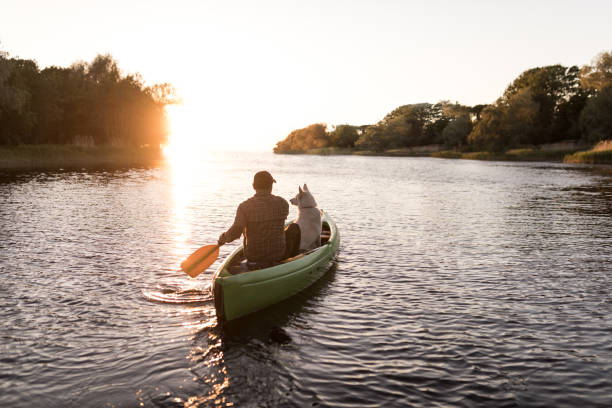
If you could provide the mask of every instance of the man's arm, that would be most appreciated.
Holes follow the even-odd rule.
[[[218,244],[221,245],[225,243],[228,243],[240,237],[246,226],[246,215],[243,209],[241,204],[237,210],[234,222],[232,226],[225,232],[219,237]]]

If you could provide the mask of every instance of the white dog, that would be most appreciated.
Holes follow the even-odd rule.
[[[290,200],[291,204],[298,206],[298,216],[295,223],[299,225],[301,234],[300,247],[300,251],[307,251],[321,246],[321,232],[322,228],[321,213],[313,196],[309,191],[305,183],[303,189],[299,186],[299,192],[295,197]]]

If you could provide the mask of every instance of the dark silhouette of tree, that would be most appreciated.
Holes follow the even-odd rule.
[[[612,139],[612,86],[608,86],[601,91],[596,96],[589,99],[580,116],[580,125],[583,137],[586,142],[594,144],[600,141]]]
[[[167,130],[165,106],[178,101],[173,88],[168,83],[145,87],[142,78],[137,74],[122,76],[117,63],[110,55],[99,55],[90,63],[78,62],[67,68],[51,67],[40,70],[34,61],[8,58],[8,53],[0,53],[0,144],[70,143],[127,146],[157,146],[165,141]]]
[[[32,131],[36,122],[36,115],[31,111],[32,93],[29,86],[33,79],[34,73],[38,71],[36,64],[32,61],[17,59],[9,59],[4,56],[0,56],[0,143],[4,144],[11,143],[18,143],[22,141],[30,142],[32,138]]]

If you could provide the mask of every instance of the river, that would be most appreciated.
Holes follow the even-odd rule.
[[[7,407],[201,407],[218,406],[255,407],[556,406],[611,406],[612,396],[612,168],[544,163],[513,163],[423,158],[283,156],[270,154],[210,154],[157,168],[0,172],[0,405]],[[220,260],[195,280],[177,270],[180,262],[201,245],[215,243],[218,235],[232,223],[237,204],[251,195],[252,174],[260,169],[268,169],[277,180],[274,193],[290,199],[304,182],[337,224],[343,240],[333,267],[313,286],[289,300],[224,327],[218,326],[208,284],[213,271],[237,244],[222,246]]]

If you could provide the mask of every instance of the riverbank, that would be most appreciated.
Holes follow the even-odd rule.
[[[0,169],[23,169],[46,168],[76,168],[110,166],[118,167],[125,166],[151,166],[159,164],[163,159],[162,149],[149,147],[134,148],[102,146],[54,145],[21,145],[19,146],[0,146]]]
[[[381,151],[360,150],[348,148],[340,148],[330,147],[280,153],[281,154],[337,155],[387,156],[394,157],[428,157],[452,159],[482,160],[495,161],[537,161],[596,164],[612,164],[612,141],[601,143],[589,150],[589,146],[580,145],[569,143],[560,143],[517,149],[512,149],[502,153],[484,151],[472,152],[464,152],[453,150],[442,150],[440,145],[432,145],[400,149],[393,149]]]
[[[603,164],[612,164],[612,139],[607,141],[603,141],[599,143],[590,150],[577,152],[565,157],[564,162],[569,163]]]

